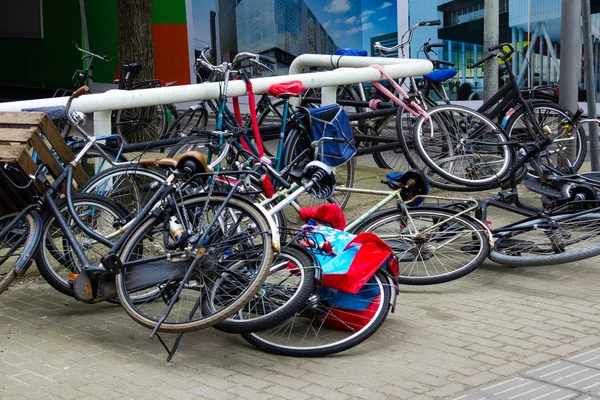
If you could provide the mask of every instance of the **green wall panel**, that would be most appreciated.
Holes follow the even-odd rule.
[[[42,8],[44,35],[44,39],[22,38],[0,38],[0,48],[3,54],[3,61],[0,65],[0,85],[52,88],[62,87],[71,88],[71,78],[76,68],[80,65],[79,56],[70,41],[81,41],[81,27],[78,0],[44,0]]]
[[[115,72],[119,65],[118,60],[118,42],[117,5],[116,0],[86,0],[85,4],[87,21],[90,51],[105,56],[114,57],[113,61],[108,63],[101,60],[94,61],[94,69],[93,73],[94,81],[105,83],[112,83]]]
[[[186,24],[186,13],[185,0],[153,0],[153,24]]]

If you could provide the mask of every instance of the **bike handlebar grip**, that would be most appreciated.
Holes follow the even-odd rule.
[[[512,52],[514,50],[513,46],[509,43],[500,43],[500,44],[493,46],[489,47],[488,50],[489,51],[491,52],[496,50],[501,49],[506,46],[508,46]]]
[[[475,68],[484,63],[487,59],[488,58],[485,58],[476,63],[471,66],[471,68]]]
[[[332,139],[328,139],[331,141],[337,143],[345,143],[347,140],[343,138],[330,138]]]
[[[433,44],[429,44],[428,47],[433,48],[442,48],[444,47],[444,43],[431,43]]]
[[[455,64],[455,63],[447,61],[441,60],[436,60],[435,62],[440,65],[454,66]]]
[[[441,20],[434,20],[432,21],[424,21],[419,24],[421,26],[436,26],[441,25]]]
[[[259,61],[266,63],[276,64],[276,60],[274,58],[267,56],[258,54]]]
[[[90,93],[89,92],[89,87],[87,86],[83,86],[73,92],[72,96],[73,98],[77,98],[84,94]]]

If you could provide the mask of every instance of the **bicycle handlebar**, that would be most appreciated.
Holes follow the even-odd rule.
[[[90,93],[89,92],[89,87],[87,86],[83,86],[79,88],[72,93],[72,98],[77,98],[84,94]]]
[[[397,45],[390,48],[383,46],[377,41],[374,45],[374,49],[382,53],[385,53],[397,50],[402,48],[412,40],[414,30],[422,26],[434,26],[441,25],[441,20],[434,20],[432,21],[427,21],[421,22],[416,24],[403,34],[401,38],[401,42]],[[407,39],[403,41],[403,38],[408,35]]]
[[[104,61],[108,62],[113,61],[113,57],[106,56],[102,56],[91,52],[81,48],[79,46],[75,41],[72,42],[77,50],[85,54],[86,56],[84,57],[98,58]]]

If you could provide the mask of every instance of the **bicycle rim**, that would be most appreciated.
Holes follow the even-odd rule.
[[[464,107],[442,105],[428,111],[429,118],[419,117],[414,128],[414,139],[417,150],[423,161],[434,171],[445,179],[460,185],[484,187],[502,182],[510,170],[513,161],[504,134],[490,121],[484,116],[474,111]]]
[[[39,220],[34,214],[28,213],[19,218],[15,225],[0,238],[0,294],[5,291],[16,278],[18,269],[26,268],[32,259],[39,236]],[[0,232],[10,224],[17,215],[17,212],[0,217]]]
[[[399,284],[424,285],[447,282],[462,277],[476,269],[485,259],[489,251],[489,241],[486,230],[481,223],[466,216],[456,216],[455,212],[443,209],[409,208],[410,219],[398,209],[387,210],[375,215],[352,231],[356,233],[371,232],[377,235],[391,247],[399,262],[400,269]]]
[[[207,196],[203,194],[185,200],[182,205],[189,216],[194,231],[203,234],[214,217],[218,221],[207,235],[204,243],[198,251],[188,245],[178,251],[169,250],[166,246],[162,219],[150,217],[133,233],[121,252],[121,258],[125,265],[116,278],[117,290],[124,309],[135,321],[148,328],[154,328],[161,318],[166,317],[160,328],[162,332],[181,333],[206,328],[224,320],[243,307],[260,288],[268,273],[273,257],[272,243],[267,220],[251,203],[234,197],[230,199],[225,209],[218,215],[218,210],[225,201],[225,195],[215,194],[207,201]],[[214,285],[218,285],[222,293],[226,289],[216,310],[207,314],[202,313],[201,302],[204,297],[209,295]],[[197,255],[199,259],[188,280],[184,276]],[[133,300],[143,298],[145,293],[157,293],[145,301]],[[172,311],[166,316],[167,304],[174,304]],[[206,214],[202,213],[206,202]],[[183,286],[179,295],[175,292]]]
[[[289,356],[306,357],[315,357],[333,354],[349,349],[361,343],[369,337],[381,326],[387,315],[390,306],[391,290],[387,277],[379,270],[363,287],[357,295],[342,295],[324,287],[317,288],[309,299],[308,303],[292,317],[277,326],[258,332],[242,335],[246,340],[260,349],[270,353]]]
[[[600,254],[600,214],[596,211],[574,217],[568,214],[552,217],[553,224],[544,219],[532,218],[494,231],[495,241],[494,250],[490,253],[489,258],[494,261],[503,264],[519,266],[536,266],[560,264],[585,259]]]

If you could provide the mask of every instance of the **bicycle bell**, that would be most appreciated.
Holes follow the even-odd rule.
[[[78,111],[76,111],[71,113],[71,117],[77,126],[84,126],[87,121],[87,117],[85,113]]]

